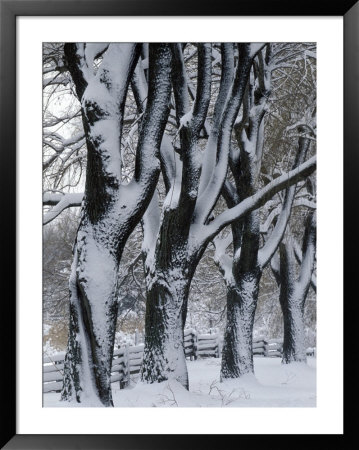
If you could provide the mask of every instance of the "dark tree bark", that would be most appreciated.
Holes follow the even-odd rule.
[[[281,213],[271,236],[267,241],[264,247],[260,248],[260,238],[259,219],[257,211],[251,212],[239,223],[232,224],[232,234],[238,238],[233,240],[233,260],[225,278],[227,290],[227,322],[225,330],[221,370],[221,379],[236,378],[248,373],[254,373],[252,345],[254,318],[258,299],[259,285],[264,269],[269,262],[273,253],[278,247],[283,236],[290,214],[295,192],[295,185],[287,188]],[[309,140],[301,138],[298,149],[298,156],[294,166],[302,162],[309,146]]]
[[[174,175],[169,188],[169,204],[165,205],[154,252],[152,265],[148,267],[146,277],[148,293],[148,299],[146,311],[146,338],[141,377],[143,381],[152,382],[174,378],[188,388],[188,381],[183,342],[183,331],[186,318],[188,293],[194,272],[204,248],[199,251],[191,246],[190,239],[191,228],[195,215],[201,175],[200,150],[198,141],[205,122],[210,99],[211,85],[211,46],[207,44],[198,44],[198,80],[196,96],[191,111],[189,100],[182,46],[175,43],[172,47],[174,64],[173,82],[176,105],[176,111],[180,142],[180,160],[176,157],[177,163],[181,165],[180,184]],[[249,54],[249,45],[241,45],[240,49],[242,58],[239,63],[232,89],[233,94],[227,104],[226,117],[222,120],[221,127],[217,124],[216,135],[220,127],[220,139],[224,141],[230,137],[230,132],[225,135],[225,128],[232,126],[238,111],[252,60]],[[223,109],[224,105],[223,99],[229,91],[232,81],[224,75],[226,86],[222,88],[218,108]],[[233,74],[233,51],[230,44],[223,49],[227,59],[232,59],[231,71]]]
[[[147,297],[145,331],[146,335],[141,377],[146,382],[163,381],[172,377],[188,389],[188,381],[183,342],[183,333],[186,315],[189,290],[194,271],[191,266],[190,254],[187,258],[190,227],[198,191],[200,168],[198,161],[198,139],[205,120],[210,98],[211,76],[211,46],[207,44],[199,44],[199,79],[193,111],[188,117],[188,122],[181,123],[182,118],[187,114],[189,109],[188,88],[186,82],[181,44],[173,44],[172,49],[174,63],[173,78],[177,119],[180,134],[182,170],[181,177],[181,186],[176,188],[174,179],[169,195],[173,194],[174,202],[164,209],[155,250],[153,265],[147,269],[146,278],[148,292]]]
[[[128,87],[136,66],[140,51],[140,44],[65,44],[65,54],[81,105],[83,124],[86,136],[87,150],[87,168],[86,183],[80,223],[76,240],[70,285],[70,330],[64,372],[64,384],[61,397],[65,400],[89,403],[94,406],[113,406],[110,379],[118,304],[117,282],[119,265],[125,244],[130,234],[139,222],[153,195],[160,171],[159,149],[168,116],[171,87],[171,54],[168,44],[153,44],[149,46],[149,92],[139,137],[134,178],[126,185],[121,183],[121,140],[123,116]],[[93,68],[93,60],[101,53],[104,57],[96,74]]]
[[[284,234],[289,217],[295,193],[295,185],[287,187],[281,212],[274,228],[264,247],[260,248],[260,219],[258,209],[246,214],[242,220],[233,222],[231,226],[233,241],[233,259],[226,266],[222,264],[221,270],[223,274],[227,290],[227,317],[222,354],[221,380],[236,378],[248,373],[254,373],[252,345],[254,318],[258,299],[259,285],[264,268],[268,264],[277,248]],[[242,119],[236,128],[236,136],[239,150],[231,153],[230,166],[234,183],[227,181],[223,188],[222,193],[229,208],[254,195],[258,189],[258,178],[261,163],[263,140],[263,124],[266,102],[271,90],[271,75],[268,67],[270,60],[270,47],[268,46],[266,52],[258,55],[258,65],[262,70],[253,70],[253,75],[250,79],[244,101],[244,110]],[[300,138],[296,158],[293,169],[302,164],[308,151],[310,143],[309,138]],[[221,266],[220,257],[217,257],[217,264]]]
[[[174,61],[173,80],[180,145],[175,151],[165,144],[161,156],[162,168],[168,191],[163,207],[161,218],[155,227],[150,227],[152,236],[158,236],[150,242],[145,236],[146,258],[146,280],[148,295],[146,310],[146,336],[141,378],[145,383],[175,379],[188,389],[188,378],[183,345],[183,330],[186,318],[188,294],[194,272],[208,244],[226,225],[243,218],[262,205],[277,192],[311,173],[315,168],[314,159],[251,195],[211,221],[209,218],[220,194],[227,172],[232,130],[242,102],[253,60],[261,46],[250,44],[238,44],[238,67],[234,70],[233,44],[222,44],[222,77],[206,147],[203,154],[198,145],[201,129],[205,126],[210,90],[210,54],[208,44],[199,44],[198,61],[198,78],[203,81],[198,85],[193,107],[189,109],[188,90],[181,46],[175,44],[172,48]]]
[[[293,237],[289,237],[282,242],[279,247],[280,263],[279,269],[273,262],[271,265],[277,281],[280,286],[280,303],[283,315],[284,334],[283,345],[283,353],[282,362],[286,364],[293,362],[306,362],[304,315],[305,302],[311,282],[312,275],[314,268],[316,241],[316,223],[315,214],[309,213],[307,220],[303,242],[303,258],[300,265],[300,270],[299,277],[296,276],[296,265],[295,258],[294,241]]]

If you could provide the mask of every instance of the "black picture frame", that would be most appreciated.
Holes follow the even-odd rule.
[[[359,20],[359,2],[355,0],[344,0],[334,3],[323,1],[303,0],[299,3],[280,0],[245,0],[234,2],[227,0],[202,2],[189,0],[0,0],[0,93],[0,187],[3,217],[1,221],[1,253],[5,262],[1,271],[2,287],[1,341],[2,345],[1,359],[2,371],[1,407],[3,411],[1,427],[1,448],[12,449],[68,449],[72,448],[89,449],[168,449],[201,447],[206,437],[206,447],[214,448],[224,444],[232,445],[261,445],[281,436],[280,442],[275,443],[279,447],[288,445],[288,440],[293,441],[293,435],[124,435],[17,435],[16,430],[16,249],[16,47],[16,17],[21,16],[170,16],[297,16],[343,16],[344,20],[344,223],[344,252],[346,267],[344,274],[345,293],[350,293],[356,267],[349,262],[357,246],[357,236],[355,211],[358,205],[355,196],[355,181],[359,167]],[[344,310],[348,334],[354,329],[356,298],[352,294]],[[346,418],[344,435],[330,435],[330,441],[337,448],[344,446],[341,441],[352,429],[353,418]],[[308,435],[296,435],[295,439],[298,444],[308,439]],[[344,356],[349,366],[349,348],[345,347]],[[312,445],[323,435],[310,436]],[[351,392],[349,386],[345,393]]]

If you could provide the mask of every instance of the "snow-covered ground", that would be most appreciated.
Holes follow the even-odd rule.
[[[316,358],[308,357],[308,364],[299,364],[281,365],[281,358],[272,358],[254,357],[255,377],[248,375],[238,380],[219,383],[220,359],[211,358],[194,361],[187,361],[190,384],[190,391],[185,390],[178,382],[167,382],[145,385],[140,383],[134,384],[121,391],[116,383],[113,384],[113,397],[115,407],[273,407],[316,407]],[[60,394],[54,393],[44,394],[44,407],[69,407],[68,403],[59,401]],[[85,403],[78,406],[92,406]]]

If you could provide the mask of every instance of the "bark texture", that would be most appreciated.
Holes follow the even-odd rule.
[[[280,244],[279,255],[280,253],[280,266],[279,277],[277,272],[277,280],[280,285],[280,303],[283,315],[284,333],[282,363],[287,364],[293,362],[306,362],[304,314],[305,303],[310,285],[314,266],[316,239],[316,223],[314,214],[309,214],[307,221],[303,243],[303,256],[298,279],[296,275],[294,243],[293,238],[288,238]]]
[[[202,158],[199,142],[200,136],[205,124],[210,100],[211,86],[211,44],[198,44],[198,81],[196,94],[191,109],[189,99],[189,89],[183,57],[183,47],[179,44],[172,44],[173,62],[173,83],[180,148],[176,148],[175,162],[179,167],[168,182],[168,192],[163,209],[162,218],[154,251],[147,259],[146,277],[148,297],[146,308],[146,337],[141,377],[144,382],[158,382],[173,378],[179,381],[184,387],[188,388],[188,378],[184,352],[183,333],[186,318],[188,295],[194,272],[206,246],[196,246],[193,242],[193,226],[197,219],[209,214],[216,203],[220,190],[220,185],[213,188],[211,195],[206,198],[210,209],[197,208],[201,182]],[[229,44],[222,47],[225,64],[220,93],[215,110],[216,121],[209,142],[213,143],[206,151],[214,151],[213,165],[221,158],[225,161],[220,172],[220,179],[224,180],[225,176],[231,131],[240,106],[251,64],[250,44],[242,44],[238,45],[239,60],[235,77],[232,81],[234,71],[233,46]],[[171,171],[164,169],[165,176]],[[213,177],[218,185],[218,177]],[[207,185],[211,181],[207,178]],[[227,96],[230,90],[232,95]]]
[[[128,237],[141,218],[152,197],[159,175],[159,147],[168,117],[171,86],[171,54],[167,44],[154,44],[150,46],[149,79],[150,91],[142,123],[136,157],[135,176],[129,185],[121,184],[121,141],[123,114],[128,87],[139,57],[140,48],[139,44],[112,44],[107,48],[100,68],[94,74],[91,59],[97,57],[96,49],[89,44],[65,44],[65,53],[81,104],[83,122],[88,150],[86,183],[80,223],[76,240],[70,285],[70,330],[64,372],[64,384],[61,396],[63,400],[82,402],[88,401],[93,406],[113,406],[110,381],[118,303],[117,281],[119,265],[124,247]]]
[[[240,377],[245,374],[254,372],[252,350],[252,338],[254,318],[257,305],[260,280],[265,267],[278,247],[284,234],[288,222],[295,193],[295,185],[287,186],[281,212],[271,235],[264,246],[260,249],[260,217],[257,209],[245,215],[243,219],[232,222],[231,227],[233,239],[233,257],[229,267],[221,267],[227,290],[227,322],[225,330],[221,370],[221,380]],[[235,129],[238,148],[237,152],[232,152],[230,160],[230,168],[233,178],[233,183],[226,182],[222,189],[222,193],[230,209],[242,201],[256,194],[258,190],[258,178],[260,171],[264,137],[263,132],[263,122],[266,103],[271,91],[271,75],[269,69],[271,54],[269,45],[266,51],[258,55],[258,66],[260,70],[253,68],[248,84],[243,104],[243,114],[242,119],[237,125]],[[297,154],[293,169],[297,167],[304,161],[311,141],[306,138],[299,138]],[[220,265],[220,259],[216,262]]]

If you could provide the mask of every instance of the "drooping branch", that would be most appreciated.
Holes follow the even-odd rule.
[[[296,239],[293,238],[294,253],[297,261],[301,266],[303,258],[302,250],[300,247],[300,246]],[[312,288],[314,292],[316,292],[317,286],[317,282],[316,277],[313,271],[310,283]]]
[[[260,225],[260,230],[261,234],[267,234],[273,224],[281,213],[282,209],[282,203],[280,203],[275,207],[274,207],[268,215],[264,223]],[[292,209],[299,207],[305,207],[310,210],[315,210],[317,207],[316,203],[304,197],[298,197],[300,198],[295,198],[292,205]],[[296,257],[298,261],[298,257],[296,256]],[[300,253],[301,255],[301,250]]]
[[[48,212],[44,214],[43,219],[43,226],[49,223],[62,213],[66,209],[70,207],[80,207],[82,203],[84,193],[71,193],[61,194],[57,193],[55,194],[45,193],[43,196],[43,206],[54,206]]]
[[[242,217],[246,214],[264,205],[270,198],[283,189],[291,185],[308,176],[314,172],[316,168],[316,156],[314,156],[307,161],[299,166],[299,167],[288,172],[275,179],[253,195],[240,202],[238,205],[223,212],[207,225],[201,227],[206,236],[202,240],[208,242],[211,240],[226,226],[232,222]]]
[[[308,215],[306,223],[303,241],[303,257],[300,271],[298,279],[298,284],[297,288],[299,296],[305,299],[310,285],[314,268],[315,261],[316,243],[316,213],[311,211]]]
[[[292,185],[286,189],[282,208],[276,224],[271,234],[262,248],[258,251],[258,263],[263,269],[269,262],[276,251],[281,240],[284,235],[285,231],[290,215],[295,193],[295,185]],[[305,138],[300,138],[299,142],[297,155],[293,167],[294,170],[298,165],[304,161],[310,145],[310,140]]]

